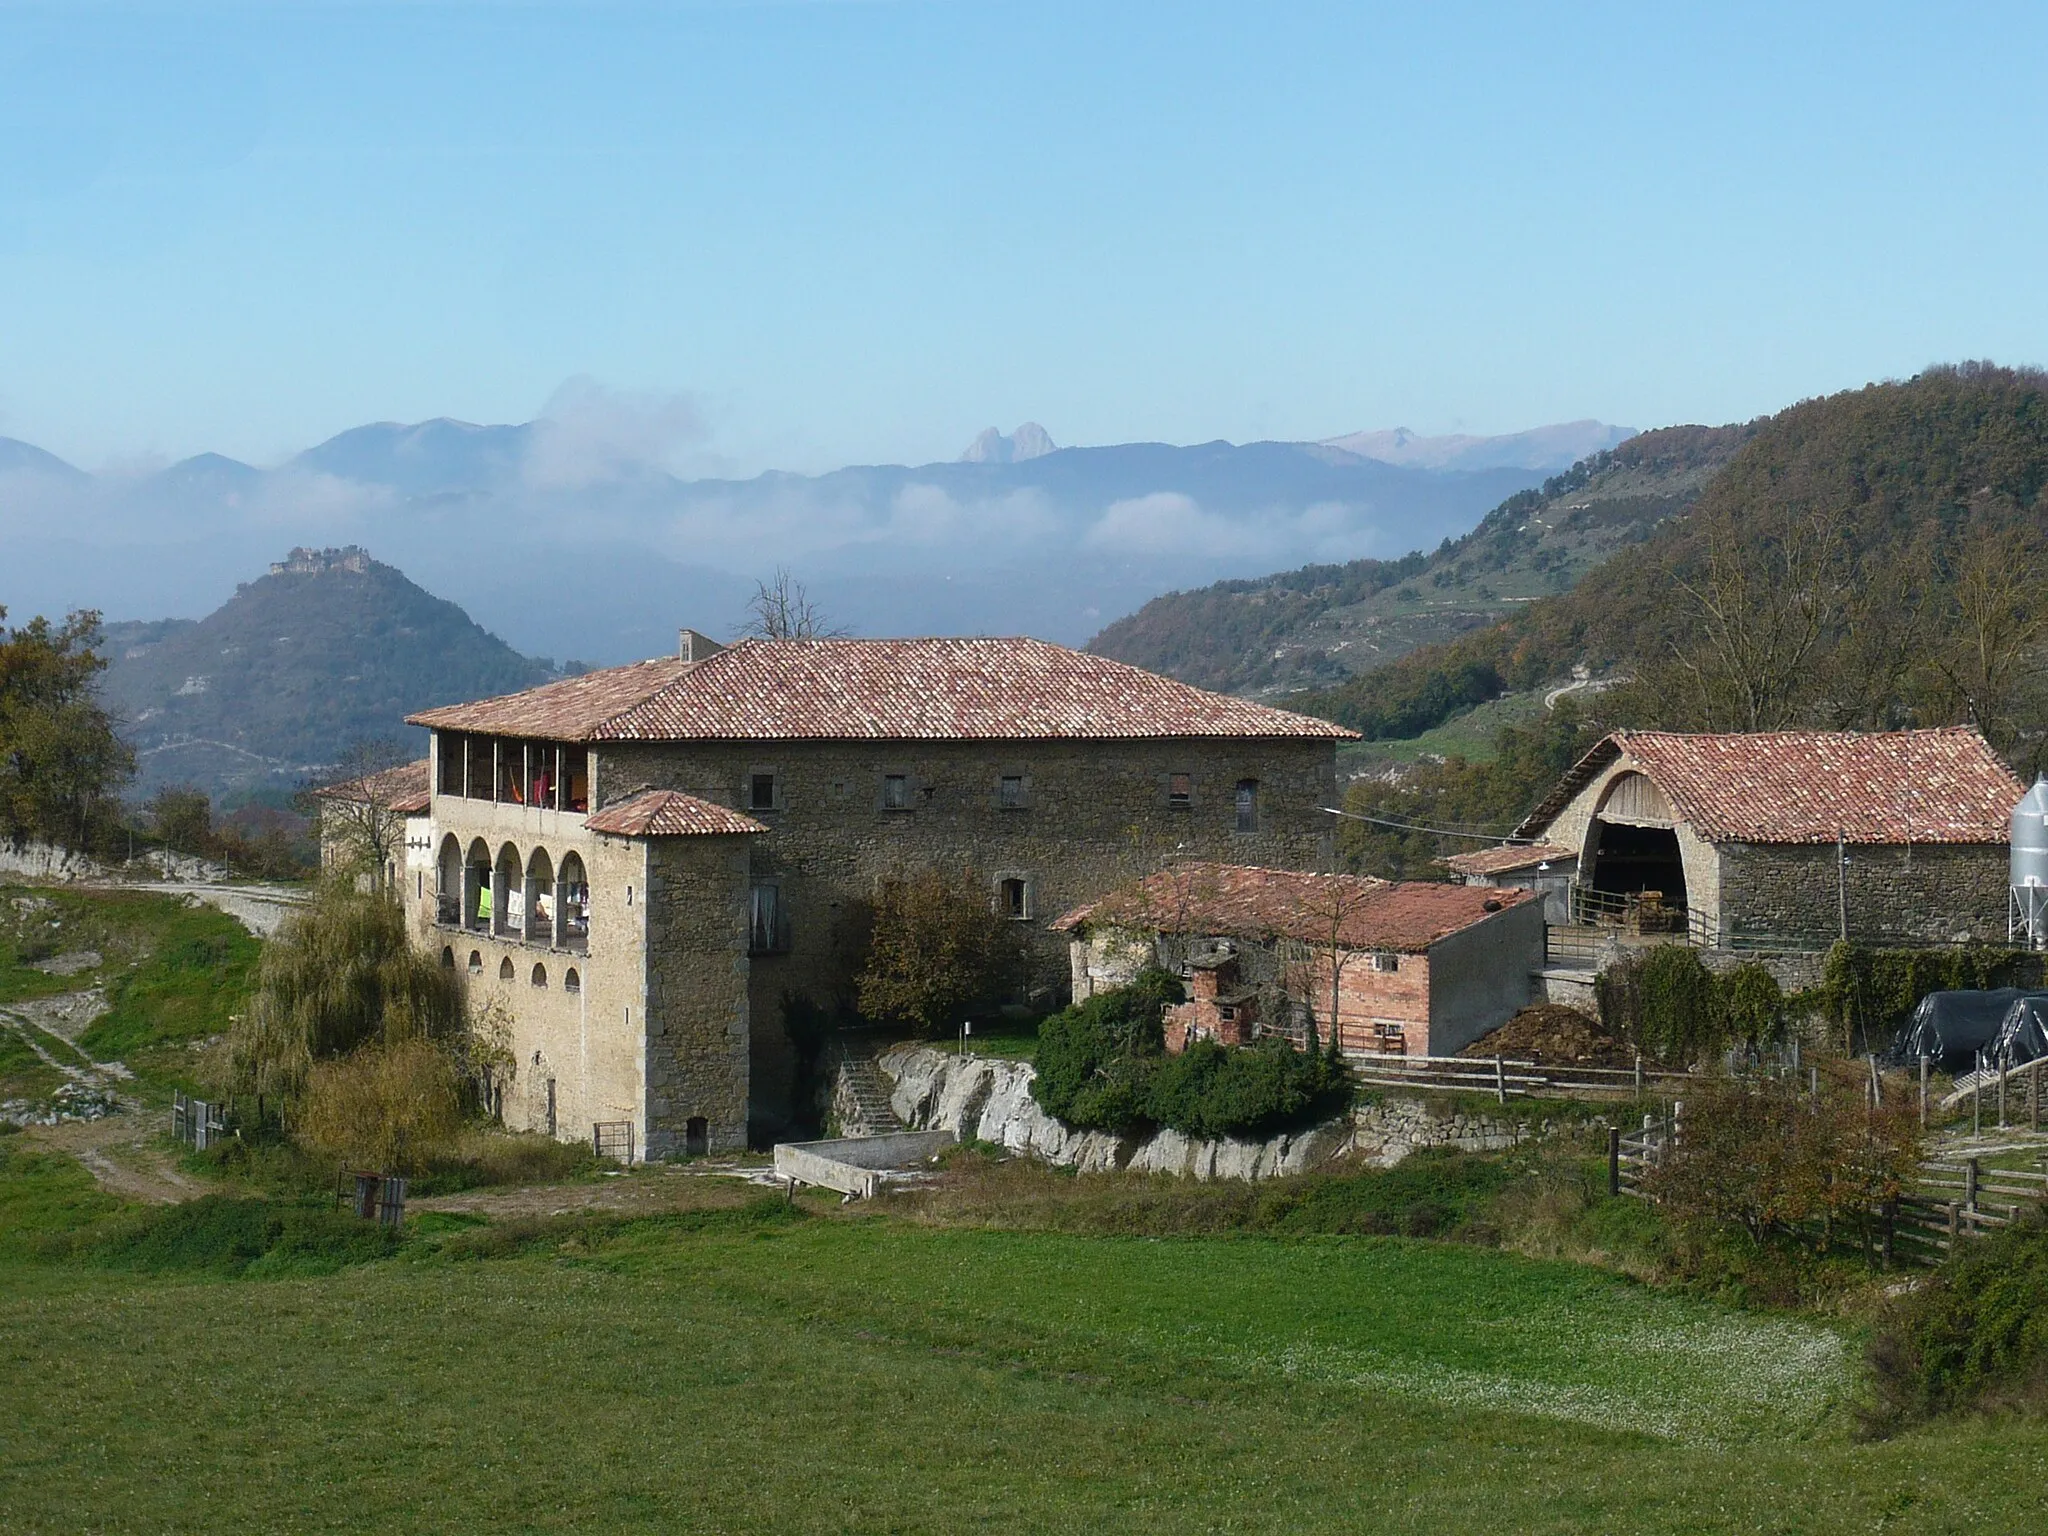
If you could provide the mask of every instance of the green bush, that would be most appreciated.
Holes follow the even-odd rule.
[[[1236,1049],[1201,1040],[1174,1057],[1164,1053],[1163,1010],[1185,996],[1176,977],[1157,969],[1144,972],[1129,986],[1103,992],[1046,1019],[1041,1026],[1032,1093],[1042,1108],[1066,1124],[1083,1129],[1125,1130],[1148,1124],[1166,1126],[1199,1138],[1262,1133],[1334,1106],[1348,1090],[1343,1068],[1334,1058],[1300,1052],[1277,1038]]]
[[[1924,1285],[1895,1305],[1871,1340],[1870,1361],[1876,1402],[1866,1416],[1866,1427],[1881,1433],[1946,1413],[1974,1408],[2040,1407],[2048,1403],[2048,1222],[2035,1218],[1966,1248]]]
[[[1670,943],[1630,955],[1602,973],[1595,987],[1602,1024],[1650,1058],[1684,1065],[1703,1060],[1739,1041],[1758,1048],[1775,1043],[1785,1034],[1787,1004],[1778,982],[1764,966],[1750,961],[1719,977],[1708,970],[1695,949]]]
[[[388,1256],[401,1242],[397,1230],[330,1207],[286,1206],[263,1200],[212,1195],[193,1201],[147,1209],[53,1241],[45,1249],[47,1256],[82,1260],[109,1268],[149,1273],[194,1272],[233,1276],[251,1273],[319,1273]]]

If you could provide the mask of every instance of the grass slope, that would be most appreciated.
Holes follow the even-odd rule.
[[[1569,1266],[1401,1239],[1150,1241],[922,1227],[887,1216],[787,1213],[774,1204],[615,1228],[535,1228],[509,1258],[458,1260],[489,1228],[413,1240],[403,1257],[315,1279],[229,1281],[140,1277],[0,1260],[0,1357],[20,1382],[0,1444],[0,1525],[18,1532],[105,1529],[926,1530],[1792,1531],[2021,1529],[2032,1516],[2047,1440],[2037,1425],[1962,1428],[1873,1447],[1850,1444],[1834,1406],[1847,1386],[1845,1342],[1818,1324],[1748,1317]]]

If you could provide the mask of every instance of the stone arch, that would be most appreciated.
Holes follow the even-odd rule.
[[[479,837],[472,840],[464,854],[462,878],[462,921],[465,927],[488,930],[492,913],[492,859],[487,843]]]
[[[556,932],[554,943],[578,953],[587,952],[589,932],[589,889],[587,872],[579,854],[572,850],[563,854],[557,874],[555,913]]]
[[[467,969],[471,975],[480,975],[483,969],[483,963],[480,951],[472,950],[468,958]]]
[[[1580,884],[1600,897],[1635,899],[1651,892],[1663,907],[1683,912],[1689,901],[1675,811],[1661,789],[1644,772],[1629,770],[1617,774],[1605,785],[1588,826],[1580,867]]]
[[[502,959],[499,971],[499,980],[504,981],[511,981],[515,979],[515,966],[509,955]]]
[[[580,994],[581,988],[581,980],[578,970],[573,966],[566,969],[564,974],[562,988],[565,994]]]
[[[522,937],[524,906],[524,878],[523,863],[517,846],[508,841],[499,850],[493,873],[492,932],[507,937]]]
[[[441,964],[444,968],[453,970],[456,964],[454,952],[452,946],[444,946],[441,957]]]
[[[437,887],[436,922],[455,926],[461,922],[465,895],[462,852],[459,840],[452,832],[442,838],[436,862]]]
[[[524,935],[530,942],[553,943],[555,915],[557,907],[553,865],[546,849],[535,847],[526,864],[523,905],[525,917]]]
[[[536,962],[532,968],[530,976],[530,985],[536,988],[546,988],[548,984],[548,977],[544,963]]]

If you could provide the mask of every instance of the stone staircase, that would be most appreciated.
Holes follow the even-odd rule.
[[[905,1129],[891,1105],[889,1083],[878,1066],[872,1041],[850,1040],[836,1043],[832,1099],[832,1108],[843,1136],[881,1136]]]

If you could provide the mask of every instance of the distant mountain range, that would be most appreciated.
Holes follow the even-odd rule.
[[[678,624],[726,634],[741,620],[753,580],[787,564],[835,621],[863,633],[1031,633],[1076,644],[1153,596],[1251,569],[1399,554],[1466,533],[1491,506],[1624,431],[1590,422],[1418,450],[1413,434],[1356,434],[1365,452],[1328,444],[1271,442],[1057,448],[1041,426],[983,434],[962,463],[854,467],[814,476],[772,472],[744,480],[682,480],[639,458],[587,414],[487,427],[446,420],[356,427],[267,470],[208,453],[143,476],[88,475],[31,445],[0,439],[0,601],[16,616],[90,605],[113,617],[200,617],[286,546],[360,544],[463,607],[491,632],[526,653],[604,663],[665,651]]]

